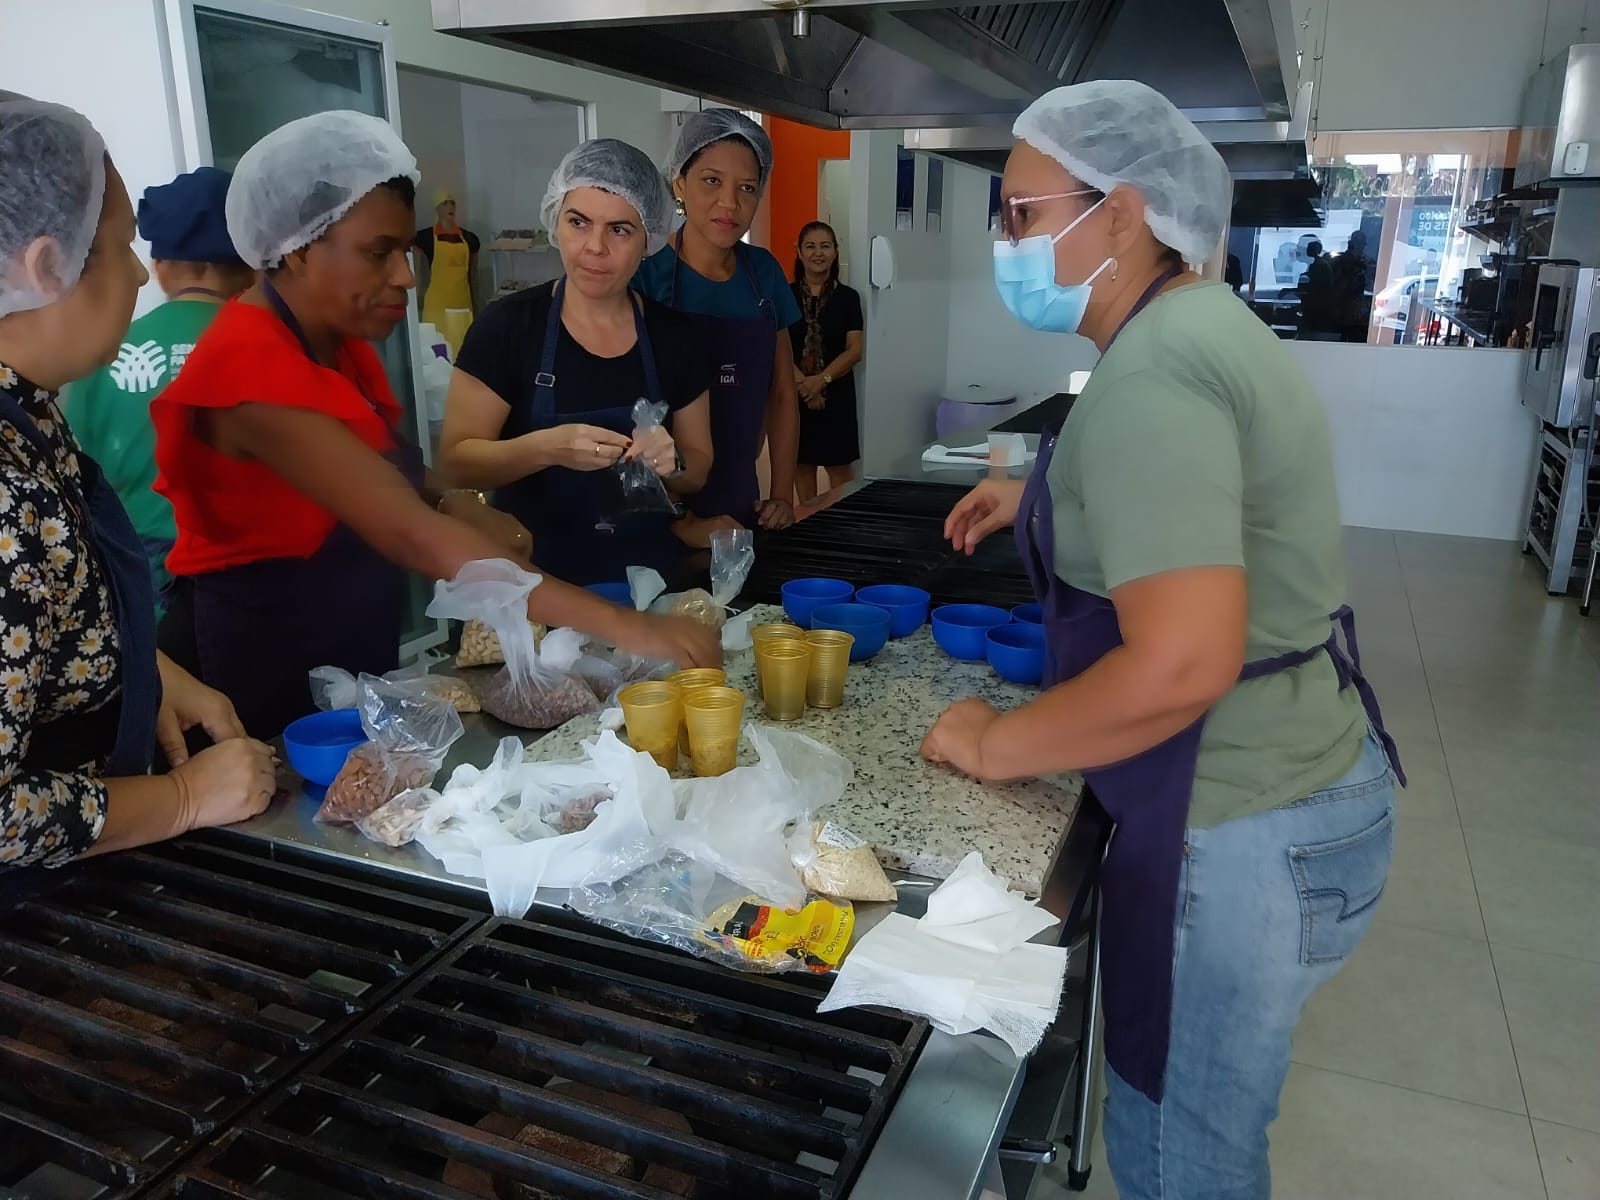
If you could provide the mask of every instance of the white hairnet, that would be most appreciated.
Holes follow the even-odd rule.
[[[70,108],[0,90],[0,317],[42,307],[59,299],[78,283],[99,222],[105,194],[105,143],[86,118]],[[26,279],[20,263],[27,248],[39,239],[51,239],[58,248],[49,279]]]
[[[594,139],[580,144],[567,153],[551,177],[541,208],[541,220],[554,239],[556,223],[565,197],[570,191],[580,188],[597,188],[618,196],[634,207],[648,238],[648,253],[653,254],[665,245],[672,218],[672,197],[666,182],[647,155],[630,144],[614,139]]]
[[[350,110],[323,112],[287,123],[259,140],[239,160],[226,201],[228,232],[240,256],[249,266],[259,269],[277,267],[285,255],[312,243],[378,185],[399,176],[420,182],[416,160],[390,124],[378,118]]]
[[[760,187],[764,187],[772,169],[774,154],[770,138],[762,127],[736,109],[714,108],[694,113],[685,119],[668,161],[666,174],[669,179],[677,179],[695,155],[712,144],[731,138],[737,138],[747,143],[756,155]]]
[[[1186,262],[1196,265],[1213,257],[1229,224],[1232,201],[1232,179],[1218,151],[1168,99],[1144,84],[1129,80],[1099,80],[1058,88],[1035,100],[1014,123],[1013,135],[1053,158],[1082,183],[1106,193],[1121,183],[1136,189],[1145,201],[1147,222],[1159,242],[1179,252]]]

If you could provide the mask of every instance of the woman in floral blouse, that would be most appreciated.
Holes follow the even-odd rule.
[[[131,248],[135,216],[125,188],[93,126],[71,110],[0,91],[0,868],[31,863],[57,866],[73,858],[157,841],[197,827],[233,822],[263,810],[275,786],[271,748],[245,737],[229,702],[156,654],[148,570],[130,522],[93,461],[81,454],[56,405],[60,388],[114,360],[146,272]],[[185,752],[183,730],[202,725],[219,744],[191,758]],[[158,740],[172,771],[157,777],[149,773]]]

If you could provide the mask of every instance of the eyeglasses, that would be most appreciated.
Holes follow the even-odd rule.
[[[1065,192],[1024,197],[1015,197],[1002,200],[999,211],[999,223],[1001,233],[1011,245],[1016,246],[1021,238],[1020,229],[1025,222],[1019,218],[1019,210],[1028,205],[1049,201],[1086,195],[1102,195],[1098,189],[1086,188]]]

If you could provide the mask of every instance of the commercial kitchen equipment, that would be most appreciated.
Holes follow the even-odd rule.
[[[1600,44],[1576,44],[1554,56],[1530,78],[1524,96],[1522,130],[1515,176],[1519,186],[1562,186],[1568,184],[1592,184],[1600,180]]]
[[[1586,561],[1593,538],[1595,409],[1596,378],[1600,371],[1600,270],[1569,263],[1547,262],[1538,266],[1529,343],[1523,353],[1522,403],[1540,419],[1542,428],[1529,504],[1524,549],[1537,555],[1547,568],[1547,592],[1564,595],[1570,585],[1575,563]]]

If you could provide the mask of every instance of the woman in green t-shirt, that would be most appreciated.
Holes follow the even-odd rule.
[[[1009,311],[1034,330],[1085,335],[1104,355],[1061,429],[1047,431],[1027,482],[984,482],[952,511],[946,530],[958,550],[1010,525],[1044,611],[1047,691],[1005,715],[974,699],[951,706],[924,741],[925,756],[991,780],[1081,771],[1092,801],[1115,825],[1099,876],[1108,1099],[1104,1130],[1110,1164],[1123,1200],[1169,1197],[1264,1200],[1271,1194],[1266,1135],[1289,1064],[1291,1032],[1311,992],[1336,971],[1369,925],[1390,865],[1398,756],[1359,668],[1344,591],[1330,436],[1319,400],[1291,355],[1221,281],[1205,281],[1190,267],[1222,255],[1232,184],[1219,154],[1170,102],[1141,83],[1102,80],[1052,91],[1019,117],[1003,183],[995,282]]]

